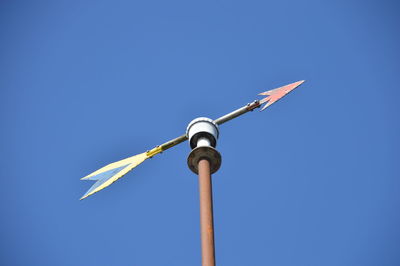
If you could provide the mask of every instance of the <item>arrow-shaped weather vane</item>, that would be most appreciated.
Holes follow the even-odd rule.
[[[105,188],[122,177],[147,159],[152,157],[187,140],[188,138],[187,133],[176,138],[157,146],[154,148],[145,152],[107,165],[92,173],[82,178],[81,180],[91,180],[97,182],[82,196],[81,200]],[[265,103],[267,103],[259,110],[262,111],[286,95],[304,82],[304,80],[293,83],[258,94],[261,95],[265,95],[269,96],[260,100],[256,100],[236,110],[213,121],[216,125],[220,125],[241,115],[260,107]]]
[[[261,111],[273,104],[300,85],[305,81],[300,81],[275,89],[258,94],[261,95],[268,95],[264,99],[257,100],[215,120],[203,117],[195,119],[189,123],[185,134],[158,146],[148,151],[108,165],[81,179],[97,181],[86,193],[81,199],[85,198],[105,188],[120,178],[147,159],[187,140],[189,140],[192,150],[188,157],[188,165],[191,170],[199,176],[200,214],[201,239],[202,255],[202,266],[215,266],[215,258],[213,224],[212,191],[211,174],[216,172],[219,168],[221,164],[221,156],[215,148],[219,133],[218,126],[241,115],[260,107],[265,104],[261,109]]]

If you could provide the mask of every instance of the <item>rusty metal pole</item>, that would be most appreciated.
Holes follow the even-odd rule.
[[[212,186],[211,174],[210,169],[210,162],[206,159],[201,159],[198,163],[199,190],[200,200],[200,220],[201,236],[202,258],[202,266],[215,266],[215,253],[214,238],[213,215]]]
[[[200,219],[202,266],[215,266],[215,252],[214,237],[213,214],[212,185],[211,174],[214,174],[221,167],[221,154],[215,149],[219,133],[217,124],[212,120],[208,118],[200,117],[189,123],[187,130],[187,134],[192,151],[190,153],[187,161],[189,169],[194,173],[198,175],[199,181],[200,215]]]

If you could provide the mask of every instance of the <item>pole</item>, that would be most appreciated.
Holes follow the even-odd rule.
[[[200,200],[200,217],[201,237],[202,259],[202,266],[215,266],[215,254],[214,239],[213,216],[212,189],[212,185],[210,167],[210,162],[206,159],[201,159],[198,163],[199,188]]]
[[[200,213],[200,226],[201,244],[202,266],[215,266],[215,254],[214,237],[213,216],[212,185],[211,174],[214,174],[221,167],[221,155],[215,148],[219,133],[217,124],[208,118],[201,117],[196,119],[189,123],[187,130],[187,134],[192,150],[189,155],[187,161],[189,169],[194,173],[198,175],[199,183]]]

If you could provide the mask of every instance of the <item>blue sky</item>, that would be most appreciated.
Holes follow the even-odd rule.
[[[0,157],[0,265],[200,265],[199,211],[197,179],[185,165],[190,146],[185,143],[147,161],[113,185],[83,201],[78,200],[93,183],[79,179],[104,165],[147,150],[183,133],[189,121],[198,116],[216,118],[257,98],[257,93],[303,79],[308,80],[290,95],[262,113],[254,112],[221,126],[218,148],[223,157],[222,168],[213,176],[216,252],[218,265],[400,265],[399,124],[399,74],[400,62],[399,5],[393,1],[48,1],[3,1],[0,5]]]

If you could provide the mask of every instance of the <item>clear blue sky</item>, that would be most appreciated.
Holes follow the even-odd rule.
[[[218,117],[257,98],[257,93],[303,79],[308,80],[301,87],[263,113],[253,112],[221,127],[218,148],[223,157],[222,167],[213,178],[217,263],[231,266],[256,265],[290,266],[295,265],[400,265],[399,120],[400,21],[399,4],[393,1],[204,1],[3,1],[0,5],[0,212],[0,265],[138,265],[176,266],[200,265],[199,213],[197,179],[185,165],[190,146],[186,143],[148,161],[108,188],[83,201],[78,200],[93,183],[79,179],[104,165],[144,151],[183,133],[188,122],[199,116]]]

